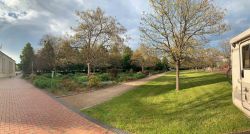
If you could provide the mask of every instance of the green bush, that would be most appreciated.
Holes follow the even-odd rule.
[[[100,84],[100,78],[94,75],[90,75],[92,76],[89,76],[88,81],[88,86],[91,87],[98,87]]]
[[[99,74],[98,77],[99,77],[101,81],[110,81],[111,80],[111,76],[107,73],[101,73],[103,74]]]
[[[48,78],[51,78],[52,76],[52,74],[50,73],[46,73],[41,75],[40,76]]]
[[[58,87],[58,83],[59,83],[57,80],[48,78],[43,76],[36,76],[33,81],[33,84],[39,88],[45,89],[46,88],[57,88]]]
[[[67,91],[77,91],[78,87],[79,87],[77,83],[72,80],[68,79],[64,79],[66,80],[62,80],[61,85],[60,83],[60,88],[62,88]]]
[[[124,81],[128,81],[129,77],[128,79],[128,74],[122,73],[121,72],[118,76],[117,81],[120,82]]]
[[[74,76],[74,78],[73,78],[76,82],[81,83],[89,81],[88,80],[88,76]]]
[[[146,74],[139,72],[137,73],[135,73],[133,77],[137,79],[145,78],[146,76]]]
[[[117,79],[119,82],[126,81],[136,80],[139,79],[147,77],[146,76],[146,75],[140,72],[136,73],[122,73],[118,75],[118,79]]]
[[[112,79],[118,78],[117,77],[119,73],[119,70],[114,68],[113,69],[109,69],[108,72],[110,75]]]

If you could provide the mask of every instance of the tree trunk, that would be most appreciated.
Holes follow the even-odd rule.
[[[88,76],[90,76],[91,70],[90,63],[87,63],[88,69]]]
[[[144,72],[144,66],[142,64],[141,68],[142,70],[140,71]]]
[[[228,69],[226,73],[227,77],[228,78],[229,78],[229,74],[231,70],[231,60],[229,59]]]
[[[176,91],[178,92],[180,88],[179,75],[179,71],[180,63],[178,60],[176,63]]]

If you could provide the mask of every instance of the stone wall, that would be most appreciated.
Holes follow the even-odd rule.
[[[0,78],[3,77],[10,77],[15,76],[15,67],[16,69],[15,61],[2,52],[0,50]]]

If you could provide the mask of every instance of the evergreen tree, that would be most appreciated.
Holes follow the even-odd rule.
[[[131,58],[133,54],[133,52],[130,47],[125,47],[122,58],[122,66],[123,70],[127,71],[131,69],[132,68],[131,61],[132,63]]]
[[[21,61],[20,65],[21,69],[22,70],[24,74],[28,74],[32,73],[32,69],[34,57],[34,51],[30,43],[27,43],[24,48],[23,47],[22,54],[20,56]]]
[[[44,69],[48,71],[50,71],[54,69],[55,69],[55,55],[53,45],[49,40],[48,40],[44,42],[44,46],[41,51],[41,57],[45,66],[44,66],[45,68]]]

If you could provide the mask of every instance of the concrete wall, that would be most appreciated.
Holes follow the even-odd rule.
[[[2,52],[0,50],[0,78],[5,77],[10,77],[15,76],[15,70],[16,66],[15,61]]]

